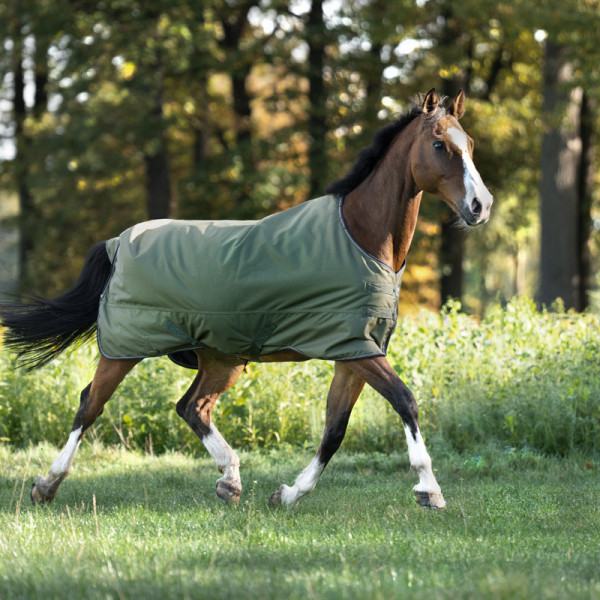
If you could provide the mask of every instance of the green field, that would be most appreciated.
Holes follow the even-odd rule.
[[[92,376],[98,353],[89,345],[33,373],[15,370],[12,356],[0,351],[0,599],[95,598],[166,598],[383,599],[401,598],[600,599],[600,320],[597,315],[539,312],[525,299],[491,312],[480,322],[449,307],[440,314],[424,313],[400,322],[388,358],[417,396],[423,433],[448,506],[444,512],[431,512],[417,507],[411,491],[418,478],[409,468],[401,420],[380,396],[366,389],[352,415],[345,441],[313,493],[293,511],[271,509],[266,501],[282,482],[290,484],[312,456],[320,440],[332,365],[324,362],[254,365],[219,402],[213,416],[224,437],[240,452],[243,495],[239,507],[220,505],[214,490],[219,475],[199,441],[176,414],[173,406],[190,382],[193,374],[162,359],[143,361],[125,381],[85,439],[72,470],[52,506],[34,507],[29,503],[29,488],[36,475],[45,473],[69,433],[81,390]]]
[[[51,506],[35,507],[29,503],[28,489],[34,476],[45,471],[57,450],[47,444],[16,452],[1,447],[0,512],[0,599],[69,598],[429,598],[600,598],[600,465],[582,458],[548,459],[528,452],[441,456],[432,451],[448,506],[444,512],[428,511],[415,505],[410,488],[417,481],[404,454],[338,453],[317,487],[294,511],[269,508],[267,498],[283,480],[289,482],[311,457],[307,452],[295,450],[241,454],[244,493],[239,507],[220,504],[213,492],[217,473],[211,460],[168,453],[158,457],[84,443],[72,474]]]

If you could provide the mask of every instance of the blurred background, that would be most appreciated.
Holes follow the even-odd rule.
[[[467,92],[467,111],[462,124],[475,140],[475,162],[496,200],[488,225],[466,233],[456,227],[448,210],[435,198],[425,198],[401,293],[402,310],[437,309],[449,298],[460,300],[465,311],[476,315],[515,296],[527,296],[549,305],[558,297],[567,308],[599,310],[600,222],[599,172],[595,158],[600,90],[600,3],[594,0],[433,0],[167,0],[0,0],[0,293],[34,290],[45,295],[57,294],[74,282],[89,247],[142,220],[166,217],[193,219],[255,219],[323,194],[324,187],[344,174],[375,131],[409,107],[411,97],[435,86],[440,94],[453,96],[462,88]]]

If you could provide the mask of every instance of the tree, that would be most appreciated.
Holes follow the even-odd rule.
[[[539,300],[549,306],[557,297],[563,300],[565,307],[583,310],[589,306],[590,272],[590,248],[594,139],[594,122],[590,108],[600,91],[594,73],[600,55],[588,32],[597,30],[600,20],[597,3],[569,1],[555,9],[554,17],[559,16],[561,21],[550,20],[544,11],[535,12],[537,23],[547,31],[543,72],[543,104],[546,127],[542,140],[540,198],[541,248]]]
[[[1,15],[6,23],[3,32],[9,51],[8,63],[12,72],[13,87],[12,112],[14,127],[15,158],[13,163],[15,183],[18,195],[20,212],[19,227],[19,267],[21,284],[31,281],[29,263],[36,239],[39,234],[39,215],[36,210],[32,179],[40,174],[42,157],[36,151],[31,129],[26,121],[36,122],[41,119],[47,107],[48,95],[47,91],[48,71],[47,51],[49,43],[48,32],[45,20],[49,15],[47,2],[33,3],[28,2],[22,11],[13,4],[4,5]],[[33,74],[33,97],[28,106],[26,100],[26,63]]]
[[[550,39],[546,41],[544,68],[543,105],[545,116],[550,124],[543,136],[541,159],[542,173],[540,189],[541,237],[541,276],[539,298],[542,303],[549,305],[557,298],[562,298],[566,308],[585,309],[588,305],[589,268],[588,243],[591,228],[589,178],[591,143],[593,131],[586,98],[581,86],[573,87],[573,76],[574,64],[571,48],[563,46]]]
[[[225,4],[221,8],[219,19],[223,32],[223,36],[218,43],[225,53],[226,69],[231,81],[232,107],[234,116],[235,142],[233,150],[240,165],[238,180],[240,184],[232,191],[239,211],[246,204],[251,192],[256,166],[256,158],[253,151],[253,136],[251,98],[248,88],[248,82],[254,62],[255,57],[249,49],[243,47],[244,38],[248,33],[248,14],[252,7],[256,4],[256,0],[243,0],[229,5]]]
[[[590,292],[593,286],[592,277],[592,260],[590,242],[593,229],[592,224],[592,211],[593,203],[595,144],[596,138],[594,123],[594,115],[596,114],[597,102],[588,96],[584,90],[582,96],[580,111],[580,119],[581,157],[578,176],[579,219],[578,228],[580,286],[579,291],[579,298],[582,311],[590,306]]]
[[[548,122],[560,130],[564,122],[541,115],[541,45],[537,29],[547,30],[549,39],[571,51],[572,77],[568,90],[583,90],[574,96],[582,158],[576,161],[578,207],[574,239],[581,299],[588,293],[598,249],[589,245],[595,110],[599,89],[594,73],[598,55],[594,37],[586,34],[596,18],[589,0],[543,1],[539,10],[523,0],[500,3],[490,0],[432,0],[428,2],[369,0],[288,4],[283,0],[218,0],[211,5],[183,0],[157,0],[147,7],[134,0],[72,3],[57,12],[52,0],[23,0],[24,10],[15,11],[16,3],[0,5],[0,34],[6,42],[0,49],[0,68],[4,67],[5,98],[17,86],[10,127],[18,130],[17,160],[5,163],[3,182],[11,177],[14,190],[22,190],[24,257],[41,293],[53,293],[71,282],[91,241],[106,238],[141,220],[169,215],[184,218],[257,218],[320,194],[327,183],[342,175],[377,129],[407,108],[411,96],[435,86],[450,97],[464,87],[469,105],[463,124],[476,140],[475,159],[484,180],[497,198],[490,223],[465,237],[441,213],[439,202],[425,200],[404,280],[402,300],[433,307],[448,296],[460,297],[467,310],[482,311],[487,301],[531,290],[537,261],[538,194],[542,169],[553,170],[549,160],[540,161],[541,131]],[[15,60],[18,45],[10,46],[19,31],[23,60]],[[558,112],[562,89],[556,86]]]
[[[460,89],[470,92],[471,61],[473,48],[473,37],[469,35],[454,14],[451,3],[447,2],[441,5],[440,10],[443,23],[436,48],[445,61],[451,60],[455,66],[454,69],[446,67],[445,71],[447,75],[442,77],[441,92],[444,96],[455,98]],[[443,206],[440,217],[440,297],[442,305],[450,299],[462,300],[463,294],[463,287],[464,271],[463,264],[465,248],[465,232],[456,226],[454,213],[447,206]]]

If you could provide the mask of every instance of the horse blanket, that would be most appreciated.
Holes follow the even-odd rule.
[[[175,353],[189,349],[212,348],[230,355],[249,356],[253,360],[284,349],[292,349],[310,358],[341,360],[385,355],[390,337],[396,326],[399,291],[404,267],[398,273],[362,249],[349,234],[342,213],[343,198],[324,196],[257,221],[202,221],[156,220],[136,225],[105,244],[114,269],[99,302],[98,341],[102,354],[109,358],[138,358]]]

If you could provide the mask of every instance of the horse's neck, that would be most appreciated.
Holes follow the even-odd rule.
[[[344,218],[353,237],[364,249],[396,271],[402,267],[414,235],[422,193],[417,189],[411,174],[408,157],[409,146],[401,140],[397,140],[387,153],[379,167],[362,183],[346,196],[343,207]]]

